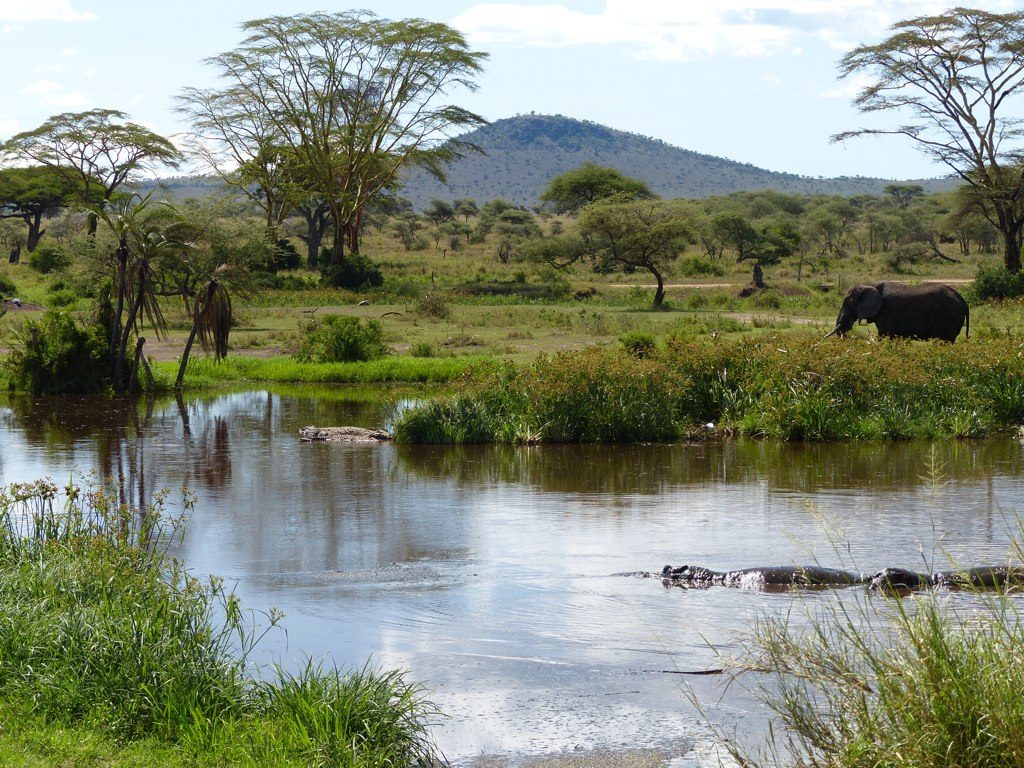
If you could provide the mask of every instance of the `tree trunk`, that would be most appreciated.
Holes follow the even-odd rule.
[[[199,298],[197,295],[194,301],[193,318],[193,322],[189,337],[183,350],[182,358],[176,378],[174,387],[176,391],[180,391],[187,366],[191,350],[198,332],[200,317],[204,313],[212,295],[216,285],[216,281],[212,281],[208,284],[202,308],[200,308]]]
[[[360,252],[360,238],[361,230],[362,212],[360,211],[355,214],[353,219],[347,227],[348,235],[348,246],[351,253],[358,256]]]
[[[125,386],[121,379],[122,368],[124,359],[127,353],[127,347],[130,334],[143,301],[148,265],[144,260],[139,266],[139,282],[136,295],[127,319],[125,323],[115,364],[112,383],[116,391]]]
[[[1015,274],[1020,272],[1022,268],[1020,243],[1018,237],[1018,228],[1006,227],[1003,232],[1004,242],[1004,265],[1007,271]]]
[[[117,352],[120,347],[121,326],[121,320],[124,309],[124,304],[126,289],[126,276],[128,252],[126,244],[122,241],[117,250],[116,255],[118,261],[116,294],[116,306],[111,323],[111,335],[109,365],[109,370],[112,383],[117,371]]]
[[[653,307],[657,309],[662,307],[665,295],[664,280],[660,271],[652,267],[647,267],[655,277],[657,281],[657,287],[653,303]]]
[[[761,266],[758,262],[755,262],[753,267],[752,276],[752,281],[755,288],[761,289],[766,288],[763,279],[763,272]]]
[[[42,212],[38,212],[32,217],[24,219],[28,225],[28,231],[26,243],[26,251],[33,252],[36,248],[41,238],[45,231],[41,226]]]
[[[340,266],[344,261],[344,252],[346,241],[346,229],[345,224],[341,219],[338,211],[332,212],[333,224],[333,247],[331,261],[331,266]]]

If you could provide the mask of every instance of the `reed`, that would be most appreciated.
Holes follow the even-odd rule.
[[[941,437],[975,438],[1020,423],[1024,416],[1024,363],[1018,344],[1006,338],[992,338],[954,345],[896,340],[875,342],[855,339],[820,341],[810,337],[777,334],[715,341],[678,336],[640,358],[620,348],[596,348],[541,357],[530,365],[493,372],[455,398],[436,401],[406,412],[396,426],[396,438],[406,442],[618,442],[667,441],[704,434],[736,434],[784,440],[819,441],[846,440],[896,440]],[[710,421],[715,430],[700,429]]]
[[[271,610],[262,629],[219,579],[198,580],[166,553],[180,530],[180,519],[168,516],[163,495],[147,510],[130,509],[105,489],[70,486],[62,491],[49,482],[10,486],[0,494],[0,717],[23,717],[31,725],[23,732],[0,731],[0,754],[15,748],[31,751],[48,733],[71,761],[78,760],[80,743],[144,742],[152,764],[281,765],[353,766],[433,765],[442,762],[428,734],[427,720],[436,713],[417,688],[400,673],[365,669],[354,674],[311,664],[296,675],[275,668],[270,676],[253,674],[250,655],[262,636],[282,618]],[[67,728],[76,736],[67,739],[56,738]]]

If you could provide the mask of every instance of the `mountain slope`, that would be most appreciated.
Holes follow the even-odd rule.
[[[418,209],[427,205],[431,199],[472,198],[482,202],[499,196],[521,205],[535,205],[552,177],[588,162],[613,167],[627,175],[641,179],[662,197],[701,197],[768,188],[790,193],[879,194],[891,180],[857,177],[823,179],[769,171],[754,166],[679,148],[664,142],[573,118],[530,114],[499,120],[460,137],[479,146],[486,154],[473,154],[451,165],[446,186],[419,169],[408,174],[402,194],[412,199]],[[944,179],[918,180],[929,192],[952,188],[956,182]]]

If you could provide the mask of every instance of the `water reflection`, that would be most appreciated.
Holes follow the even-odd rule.
[[[216,573],[236,581],[247,605],[284,608],[289,632],[267,647],[267,657],[298,663],[304,655],[328,653],[340,663],[360,667],[369,657],[379,664],[404,666],[433,689],[451,718],[437,732],[450,756],[464,762],[474,755],[506,751],[541,752],[564,747],[656,746],[695,734],[700,719],[682,704],[675,677],[650,672],[671,667],[696,668],[712,660],[707,639],[725,647],[758,613],[792,608],[793,595],[722,590],[665,590],[654,580],[627,579],[609,574],[690,562],[720,569],[818,561],[868,571],[887,565],[916,566],[949,553],[968,562],[997,562],[1006,552],[1013,513],[1024,499],[1021,444],[1008,438],[974,442],[792,446],[749,441],[643,446],[433,447],[299,443],[297,432],[305,424],[381,426],[405,394],[365,401],[344,390],[307,388],[220,393],[152,401],[53,398],[0,400],[0,482],[91,471],[117,478],[140,499],[157,487],[190,488],[200,497],[179,553],[197,573]],[[741,712],[748,704],[729,697],[725,705]],[[814,593],[808,601],[831,600],[831,593]],[[836,550],[835,530],[846,546]]]
[[[688,445],[490,446],[399,446],[398,455],[403,468],[425,477],[447,476],[460,484],[526,483],[545,491],[564,493],[625,494],[660,494],[673,487],[689,485],[763,485],[778,491],[815,491],[823,489],[855,489],[862,491],[892,491],[954,479],[959,481],[991,477],[993,471],[1013,475],[1021,473],[1024,455],[1018,442],[998,439],[981,441],[791,445],[772,442],[735,440]]]

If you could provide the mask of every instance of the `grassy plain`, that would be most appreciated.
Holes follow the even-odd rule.
[[[743,297],[740,292],[749,284],[749,263],[737,263],[729,252],[714,261],[699,255],[694,245],[668,274],[667,307],[660,311],[650,309],[654,289],[646,272],[597,274],[584,265],[562,271],[521,261],[500,262],[493,240],[463,245],[456,251],[433,248],[407,251],[386,232],[369,231],[362,250],[383,266],[384,286],[362,293],[311,287],[289,290],[263,290],[252,295],[235,297],[236,318],[228,364],[218,367],[207,362],[197,346],[186,382],[191,387],[250,380],[353,382],[450,380],[468,370],[483,371],[482,358],[527,365],[540,354],[615,345],[624,334],[645,334],[657,342],[680,337],[713,343],[768,334],[801,337],[821,336],[832,327],[844,291],[851,284],[883,279],[949,281],[965,292],[979,264],[993,263],[995,255],[969,255],[957,263],[928,261],[894,274],[883,254],[856,255],[801,266],[788,262],[765,269],[768,289]],[[305,325],[329,313],[379,320],[394,354],[386,361],[329,368],[297,365],[283,359],[297,349]],[[43,276],[24,263],[17,265],[0,264],[0,276],[12,280],[22,301],[52,307],[55,298],[65,301],[84,277],[73,273]],[[1011,301],[972,305],[971,336],[977,339],[1014,335],[1024,317],[1022,304]],[[147,353],[168,378],[190,327],[180,302],[166,302],[165,314],[170,323],[168,338],[160,340],[145,330]],[[9,342],[21,319],[37,312],[12,310],[0,319],[0,347]],[[84,317],[91,302],[82,296],[63,307]],[[309,283],[307,273],[296,273],[292,284]],[[874,329],[858,328],[854,335],[868,336]]]

